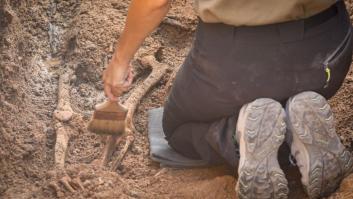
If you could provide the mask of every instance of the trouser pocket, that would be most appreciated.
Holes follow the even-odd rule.
[[[352,58],[352,29],[350,28],[346,35],[344,39],[334,51],[330,55],[327,59],[324,60],[323,65],[323,69],[325,73],[326,77],[326,81],[323,86],[322,91],[325,97],[329,98],[333,96],[343,83],[344,79],[347,74],[351,64]]]

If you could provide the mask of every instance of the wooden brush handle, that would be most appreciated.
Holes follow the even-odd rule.
[[[125,107],[119,103],[117,102],[113,102],[108,100],[100,104],[97,104],[95,107],[96,112],[97,111],[104,112],[126,112],[128,111],[126,107]]]

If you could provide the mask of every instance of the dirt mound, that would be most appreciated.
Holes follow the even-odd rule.
[[[236,198],[235,189],[235,180],[233,176],[222,176],[211,179],[200,181],[185,183],[183,188],[176,192],[180,192],[180,195],[186,198],[206,198],[211,199],[218,198],[222,195],[222,198]],[[197,184],[197,186],[193,185]]]
[[[155,32],[146,40],[136,56],[154,55],[157,60],[168,65],[168,72],[146,97],[142,100],[134,120],[137,131],[135,135],[136,139],[121,165],[113,172],[98,166],[95,162],[101,155],[103,143],[101,138],[88,132],[85,127],[94,105],[104,99],[100,77],[107,62],[111,57],[117,39],[121,33],[129,2],[122,0],[90,1],[70,0],[65,1],[45,0],[40,1],[0,0],[0,158],[0,198],[7,198],[226,198],[235,198],[235,190],[234,169],[225,167],[191,169],[185,170],[179,169],[163,168],[149,159],[149,152],[146,125],[148,109],[162,106],[166,95],[166,85],[173,70],[179,67],[191,46],[197,20],[192,8],[192,0],[179,0],[173,2],[171,12]],[[352,69],[342,88],[330,102],[336,115],[338,132],[346,145],[350,148],[353,139],[353,75]],[[54,153],[59,129],[64,129],[68,146],[62,166],[55,165],[56,157]],[[304,194],[301,188],[298,172],[291,166],[286,169],[290,174],[288,177],[291,188],[291,198],[303,198]],[[60,99],[69,104],[73,114],[70,120],[58,123],[53,114],[59,105]],[[133,65],[136,75],[134,85],[139,86],[151,71],[143,67],[140,62],[134,60]],[[341,187],[333,197],[346,198],[351,196],[352,175],[343,182]],[[64,87],[68,92],[64,100],[58,94],[60,90],[60,82],[64,82]],[[124,144],[120,144],[113,156],[117,156]],[[70,191],[65,184],[63,178],[74,188]],[[134,88],[123,97],[124,101],[130,96]],[[353,10],[351,2],[347,1],[348,7]]]

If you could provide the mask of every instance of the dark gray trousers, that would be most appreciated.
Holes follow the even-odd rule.
[[[217,164],[225,161],[231,165],[235,166],[238,160],[237,147],[233,138],[238,112],[243,105],[258,98],[271,98],[283,103],[290,97],[303,91],[315,91],[328,98],[332,97],[340,87],[349,69],[352,58],[352,43],[350,34],[351,24],[343,2],[339,2],[327,10],[307,19],[277,24],[252,27],[235,27],[219,23],[211,24],[200,21],[196,33],[196,37],[192,48],[183,65],[178,73],[170,94],[165,104],[163,120],[163,127],[166,138],[171,146],[178,152],[190,158],[200,158],[206,160],[211,164]]]

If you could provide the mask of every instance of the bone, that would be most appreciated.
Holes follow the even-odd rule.
[[[73,111],[70,104],[70,97],[69,93],[70,89],[69,84],[70,76],[68,73],[64,73],[66,74],[60,75],[59,79],[58,92],[58,104],[56,109],[54,112],[54,117],[60,121],[62,122],[66,122],[70,120],[72,118],[73,112]]]
[[[71,180],[71,184],[72,184],[79,189],[84,190],[85,190],[85,189],[81,180],[79,177],[77,177]]]
[[[152,177],[156,178],[165,173],[166,171],[167,173],[167,168],[163,168],[161,169]]]
[[[123,179],[119,176],[117,176],[118,181],[120,182],[123,189],[125,193],[126,193],[130,196],[132,196],[134,198],[141,198],[143,194],[141,193],[143,192],[139,187],[135,186],[131,186]]]
[[[60,168],[64,168],[65,164],[65,160],[66,156],[67,147],[69,140],[69,136],[65,129],[65,127],[61,125],[63,124],[57,123],[56,127],[56,135],[55,154],[55,165]]]
[[[66,189],[72,193],[75,192],[75,191],[71,185],[69,183],[71,180],[72,179],[68,176],[64,176],[64,177],[60,179],[60,181]]]
[[[70,89],[69,83],[70,77],[71,72],[67,72],[59,76],[58,95],[58,104],[56,109],[54,112],[55,123],[54,124],[56,132],[55,156],[55,165],[60,168],[64,168],[67,148],[70,137],[65,127],[64,126],[64,122],[70,121],[74,113],[71,107],[70,102],[70,97],[69,93]]]
[[[130,147],[134,141],[135,137],[133,135],[129,135],[126,137],[126,141],[125,144],[123,148],[119,153],[118,157],[116,159],[113,163],[111,169],[111,171],[116,171],[119,166],[120,166],[122,161],[126,155]]]
[[[53,182],[50,182],[48,186],[49,188],[53,189],[57,197],[59,198],[63,197],[63,193],[61,192],[59,187],[57,183]]]
[[[124,146],[115,160],[112,165],[111,170],[115,171],[118,168],[135,139],[134,133],[137,132],[134,125],[133,120],[136,110],[141,100],[151,89],[154,85],[160,81],[160,80],[165,74],[167,72],[168,66],[164,64],[158,62],[154,56],[147,56],[140,59],[142,65],[147,68],[152,68],[152,71],[145,81],[136,88],[129,97],[124,104],[128,109],[127,116],[125,122],[125,130],[127,134],[126,141]],[[109,160],[110,160],[115,148],[116,142],[113,141],[117,139],[112,136],[110,136],[107,140],[106,146],[103,152],[103,157],[102,166],[106,165]]]
[[[113,135],[115,136],[107,136],[107,139],[103,153],[103,157],[101,161],[101,165],[102,167],[106,166],[110,159],[114,151],[116,145],[120,142],[121,138],[122,137],[117,136]]]
[[[148,56],[144,57],[140,60],[142,65],[147,68],[152,68],[152,71],[145,81],[140,85],[136,88],[124,104],[127,108],[128,106],[128,111],[126,119],[126,127],[128,131],[136,132],[136,130],[133,123],[133,118],[136,110],[141,100],[151,89],[155,84],[159,82],[162,77],[164,76],[167,71],[168,67],[166,64],[159,63],[155,58],[154,56]]]
[[[137,132],[134,125],[133,120],[136,110],[142,98],[151,90],[153,86],[160,81],[160,80],[165,74],[167,72],[168,66],[157,61],[154,56],[147,56],[140,60],[141,64],[145,67],[151,67],[152,71],[145,81],[135,89],[125,103],[124,103],[127,108],[128,106],[128,111],[126,119],[126,129],[127,135],[126,142],[123,148],[120,152],[119,155],[112,165],[111,170],[114,171],[119,167],[130,147],[133,143],[135,139],[134,133]]]

